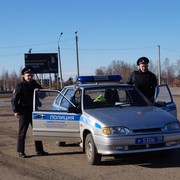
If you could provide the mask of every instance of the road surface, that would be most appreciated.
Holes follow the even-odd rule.
[[[25,159],[19,158],[16,151],[18,120],[13,116],[11,108],[9,99],[0,99],[0,104],[8,105],[4,107],[0,107],[0,180],[36,180],[40,179],[47,180],[70,179],[77,180],[86,179],[107,180],[111,179],[115,180],[118,179],[127,180],[131,179],[136,180],[180,180],[180,150],[175,151],[173,155],[169,157],[159,157],[158,153],[149,153],[138,155],[133,155],[123,156],[118,159],[111,157],[103,157],[101,165],[96,166],[92,166],[88,164],[80,147],[73,144],[68,145],[64,147],[58,147],[55,142],[43,142],[45,150],[49,152],[51,155],[40,157],[35,155],[34,144],[31,131],[31,127],[29,128],[26,140],[26,153],[29,157]],[[180,100],[180,96],[174,96],[175,101],[180,112]],[[178,115],[180,118],[180,113]]]

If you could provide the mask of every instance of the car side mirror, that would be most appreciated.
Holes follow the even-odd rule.
[[[159,102],[155,102],[155,106],[158,107],[166,107],[166,102],[162,101],[157,101]]]
[[[78,107],[71,106],[70,108],[69,106],[67,112],[70,113],[81,113],[81,109],[82,108]]]

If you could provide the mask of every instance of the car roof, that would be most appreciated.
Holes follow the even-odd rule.
[[[66,86],[63,88],[72,89],[79,89],[92,88],[96,88],[100,87],[98,88],[109,87],[118,87],[116,86],[123,87],[128,87],[126,86],[131,87],[132,87],[132,85],[126,84],[112,83],[103,83],[97,84],[93,83],[95,84],[82,84],[72,85]]]
[[[101,76],[81,76],[77,77],[76,84],[63,87],[65,88],[63,89],[79,89],[94,88],[113,87],[128,87],[126,86],[132,87],[132,85],[124,84],[123,84],[119,81],[123,78],[119,75],[103,75]]]

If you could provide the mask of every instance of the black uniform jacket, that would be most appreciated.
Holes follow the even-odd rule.
[[[157,79],[156,77],[152,72],[148,71],[144,73],[143,73],[139,70],[133,72],[132,73],[128,81],[128,84],[131,84],[136,86],[148,99],[152,100],[152,98],[154,98],[155,89],[157,85]]]
[[[18,112],[22,115],[23,114],[31,113],[33,109],[33,95],[34,89],[39,88],[37,89],[42,89],[42,87],[34,80],[33,79],[31,83],[29,83],[24,80],[23,81],[18,84],[17,84],[16,88],[13,92],[12,99],[11,98],[12,108],[14,113]]]

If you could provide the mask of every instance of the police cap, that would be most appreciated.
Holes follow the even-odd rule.
[[[23,75],[27,73],[34,73],[33,68],[34,67],[28,66],[24,68],[23,68],[21,72],[22,76]]]
[[[149,59],[146,57],[140,57],[137,61],[137,65],[139,66],[141,64],[148,64],[149,63]]]

